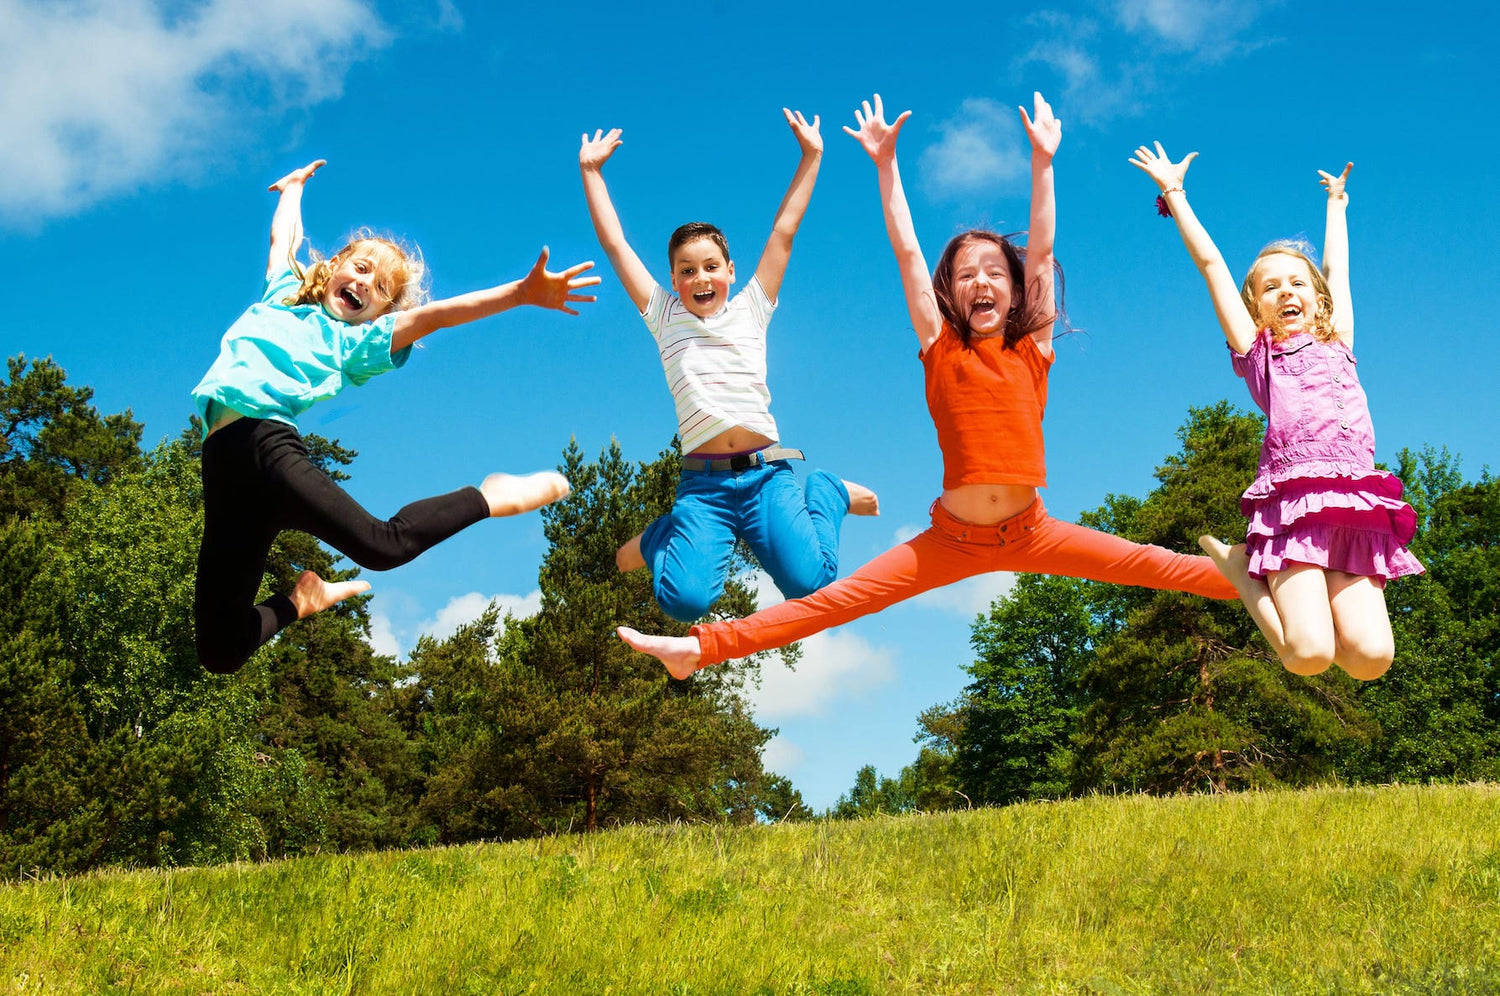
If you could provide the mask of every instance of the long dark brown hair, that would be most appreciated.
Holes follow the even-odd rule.
[[[973,333],[966,314],[961,314],[953,295],[954,266],[957,253],[974,242],[989,242],[1000,248],[1005,257],[1011,282],[1010,304],[1003,329],[1005,347],[1010,349],[1023,337],[1062,318],[1066,322],[1063,306],[1064,280],[1061,266],[1053,262],[1056,308],[1050,312],[1044,310],[1037,299],[1039,295],[1029,292],[1025,279],[1025,248],[1012,241],[1021,234],[1004,235],[976,228],[951,239],[945,248],[933,273],[932,282],[936,304],[942,319],[956,331],[965,347],[969,347]]]

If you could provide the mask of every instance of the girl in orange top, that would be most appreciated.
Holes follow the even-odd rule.
[[[618,634],[634,648],[660,658],[674,677],[684,678],[704,666],[790,643],[925,592],[981,573],[1005,570],[1054,574],[1193,593],[1230,601],[1239,595],[1207,557],[1182,555],[1053,519],[1043,508],[1036,489],[1046,484],[1042,430],[1048,373],[1054,360],[1052,330],[1059,313],[1054,276],[1055,205],[1052,160],[1061,138],[1061,124],[1038,92],[1033,119],[1022,107],[1021,117],[1032,147],[1032,193],[1029,234],[1024,250],[992,232],[970,231],[950,241],[930,278],[899,178],[895,153],[898,134],[910,111],[887,124],[879,94],[855,113],[859,129],[846,128],[876,163],[887,230],[896,258],[925,373],[927,399],[944,457],[943,493],[931,508],[932,527],[808,597],[788,601],[742,619],[693,626],[688,637],[652,637],[621,626]]]

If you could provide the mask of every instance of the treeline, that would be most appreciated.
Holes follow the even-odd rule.
[[[591,463],[572,445],[563,457],[574,495],[542,512],[549,548],[540,569],[541,611],[531,619],[502,620],[494,610],[446,640],[422,639],[404,664],[370,650],[365,597],[292,626],[232,677],[210,675],[196,661],[192,629],[193,588],[201,515],[197,426],[147,452],[132,413],[102,415],[54,362],[14,357],[0,391],[0,877],[121,866],[181,864],[527,836],[653,820],[750,821],[800,803],[789,782],[762,770],[759,750],[773,733],[754,724],[740,692],[758,665],[747,661],[682,684],[669,681],[656,661],[631,652],[613,634],[621,621],[648,631],[684,632],[655,608],[644,573],[618,575],[613,550],[671,503],[678,465],[674,451],[632,467],[614,445]],[[266,588],[285,591],[304,568],[338,578],[333,556],[305,534],[286,533],[271,554]],[[355,453],[313,436],[309,447],[324,468],[342,479]],[[735,583],[715,610],[737,614],[753,609],[753,594]]]
[[[1294,676],[1282,667],[1238,604],[1044,576],[1025,576],[972,625],[971,682],[956,701],[933,706],[919,716],[919,758],[892,779],[866,766],[833,811],[839,816],[940,809],[1118,791],[1166,793],[1302,786],[1327,782],[1376,783],[1500,778],[1500,483],[1485,470],[1477,481],[1465,481],[1453,454],[1401,451],[1396,469],[1421,523],[1412,549],[1429,572],[1393,582],[1385,590],[1398,650],[1391,670],[1376,682],[1356,683],[1335,668],[1313,679]],[[1157,470],[1158,486],[1143,500],[1115,495],[1083,522],[1140,541],[1184,549],[1200,533],[1243,537],[1238,494],[1254,475],[1264,423],[1225,404],[1193,411],[1179,434],[1182,448]]]

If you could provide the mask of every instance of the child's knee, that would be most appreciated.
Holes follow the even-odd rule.
[[[1282,664],[1290,671],[1301,676],[1309,676],[1319,674],[1326,670],[1334,661],[1334,647],[1332,641],[1288,633],[1286,649],[1281,655]]]
[[[199,634],[196,639],[196,647],[198,659],[204,668],[212,673],[223,675],[235,674],[243,665],[248,657],[220,641],[208,639]]]
[[[1337,663],[1352,677],[1358,680],[1375,680],[1387,672],[1394,658],[1394,647],[1392,643],[1377,639],[1362,643],[1346,644],[1340,648]]]
[[[678,622],[691,623],[703,617],[722,592],[722,585],[716,590],[709,590],[699,585],[679,585],[668,579],[662,579],[654,582],[654,592],[658,605],[665,614]]]

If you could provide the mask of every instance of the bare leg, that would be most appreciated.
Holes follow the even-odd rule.
[[[488,503],[491,517],[510,516],[525,513],[566,497],[570,492],[570,485],[561,474],[551,471],[545,471],[526,475],[515,476],[501,473],[491,474],[478,487]]]
[[[1336,643],[1335,663],[1357,680],[1374,680],[1387,671],[1394,657],[1394,641],[1383,591],[1383,581],[1377,578],[1336,571],[1327,571],[1327,580],[1334,623]]]
[[[653,636],[643,634],[629,627],[621,626],[616,629],[621,639],[636,650],[658,658],[665,666],[671,676],[679,680],[685,679],[700,669],[701,649],[697,637],[675,637]]]
[[[1328,577],[1323,568],[1307,564],[1293,563],[1283,569],[1267,575],[1267,583],[1283,623],[1286,643],[1277,649],[1285,666],[1294,673],[1305,675],[1321,673],[1334,661],[1336,646],[1334,621],[1329,591]]]
[[[367,581],[359,580],[340,582],[328,582],[310,570],[301,574],[293,590],[288,596],[298,612],[298,619],[303,619],[326,609],[351,596],[367,591],[371,586]]]
[[[1221,573],[1236,588],[1250,616],[1279,657],[1284,657],[1286,644],[1282,619],[1265,581],[1251,577],[1248,572],[1249,561],[1244,544],[1228,545],[1214,536],[1206,535],[1198,539],[1199,544]]]
[[[617,568],[620,572],[628,572],[646,567],[646,563],[641,551],[641,542],[642,534],[638,533],[621,546],[617,551],[615,557]]]
[[[850,500],[849,514],[868,516],[879,516],[878,497],[874,492],[864,486],[845,480],[842,482],[848,492]]]

